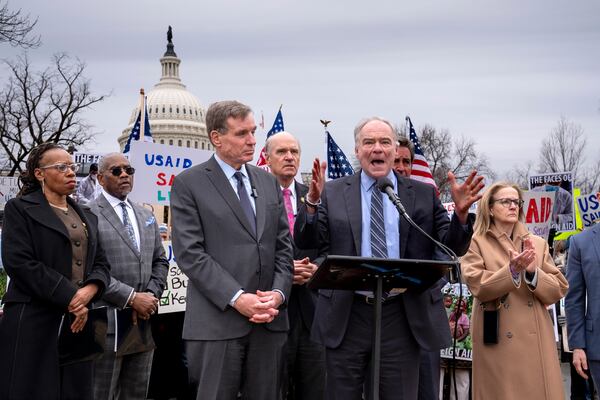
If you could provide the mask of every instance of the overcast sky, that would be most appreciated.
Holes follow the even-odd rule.
[[[65,51],[87,62],[86,73],[96,94],[111,92],[111,96],[85,115],[100,133],[89,151],[118,151],[117,138],[125,127],[138,100],[139,88],[151,89],[161,76],[159,59],[165,51],[167,26],[173,26],[175,50],[181,60],[180,75],[187,88],[198,97],[205,108],[216,100],[237,99],[252,106],[259,121],[262,110],[268,130],[281,103],[286,129],[298,136],[303,147],[302,167],[307,170],[313,157],[322,154],[324,140],[319,118],[331,119],[330,132],[347,155],[353,153],[353,126],[363,117],[379,115],[401,125],[408,113],[417,127],[426,123],[475,140],[479,151],[487,155],[493,169],[500,173],[532,159],[537,165],[539,145],[562,115],[583,126],[588,139],[587,160],[594,161],[600,157],[600,2],[596,1],[406,1],[290,1],[284,0],[242,1],[126,1],[10,0],[9,5],[39,17],[37,32],[42,36],[43,46],[28,53],[31,61],[40,68],[48,64],[53,53]],[[13,58],[20,50],[2,44],[2,57]],[[0,69],[1,82],[6,81],[7,69]],[[258,131],[259,148],[266,133]]]

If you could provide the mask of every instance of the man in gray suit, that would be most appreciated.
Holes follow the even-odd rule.
[[[597,391],[600,391],[600,334],[596,331],[600,325],[600,224],[596,224],[583,232],[571,237],[570,242],[566,276],[569,283],[569,290],[565,299],[565,311],[567,319],[567,327],[569,347],[573,350],[573,364],[579,375],[586,379],[588,370],[591,374]],[[596,195],[600,199],[600,190]]]
[[[294,279],[288,307],[288,313],[290,324],[290,329],[285,349],[286,354],[282,387],[282,395],[284,399],[305,400],[318,400],[324,398],[325,388],[325,358],[324,347],[310,340],[310,335],[315,309],[317,295],[316,291],[307,288],[306,284],[318,267],[314,262],[318,255],[318,249],[301,250],[294,247]],[[295,215],[301,206],[308,191],[308,187],[295,180],[299,167],[301,151],[299,142],[293,135],[287,132],[280,132],[267,139],[265,146],[266,159],[272,173],[277,179],[281,188],[291,233],[293,234]]]
[[[103,188],[101,195],[89,204],[91,209],[98,217],[99,238],[111,265],[111,281],[102,298],[103,303],[109,307],[109,327],[105,354],[95,364],[94,398],[98,400],[107,399],[145,399],[149,380],[154,345],[148,320],[157,310],[158,301],[166,284],[166,278],[169,266],[159,234],[159,229],[154,216],[149,210],[128,200],[127,196],[133,187],[133,175],[135,170],[121,153],[112,153],[103,157],[99,166],[99,181]],[[124,332],[123,327],[140,329],[142,340],[123,354],[115,352],[115,343],[116,331]],[[115,317],[121,326],[116,328]]]
[[[254,156],[256,125],[250,108],[236,101],[224,101],[210,105],[206,115],[207,132],[216,152],[210,160],[180,173],[174,180],[171,195],[173,248],[179,266],[189,279],[187,303],[183,333],[189,365],[189,379],[198,399],[235,399],[240,390],[244,398],[277,399],[282,361],[282,352],[288,328],[287,314],[282,306],[289,297],[292,283],[292,252],[286,215],[280,188],[275,178],[261,169],[247,164]]]

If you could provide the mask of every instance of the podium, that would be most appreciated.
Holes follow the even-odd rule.
[[[360,257],[331,255],[327,257],[317,270],[307,285],[309,289],[328,289],[358,291],[374,291],[374,333],[372,349],[372,361],[371,365],[373,400],[379,400],[381,332],[382,298],[384,291],[391,291],[398,288],[400,292],[409,291],[422,292],[430,287],[445,275],[451,269],[458,265],[458,261],[439,261],[431,260],[366,258]]]

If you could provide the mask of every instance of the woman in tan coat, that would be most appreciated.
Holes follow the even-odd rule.
[[[552,325],[546,306],[555,303],[566,294],[568,286],[566,279],[555,266],[550,256],[547,244],[542,238],[530,234],[522,222],[524,218],[522,193],[518,186],[504,183],[496,183],[486,191],[479,203],[472,241],[468,252],[462,259],[463,276],[474,298],[472,322],[473,360],[473,400],[564,399],[562,379]],[[484,344],[484,328],[486,339]]]

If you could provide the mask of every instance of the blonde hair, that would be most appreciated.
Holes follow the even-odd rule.
[[[506,188],[512,188],[516,190],[518,194],[519,200],[523,201],[523,193],[519,186],[515,184],[506,182],[497,182],[490,186],[483,195],[478,204],[476,216],[476,220],[474,226],[474,235],[484,235],[489,229],[492,223],[492,216],[491,209],[495,194],[500,190]],[[520,207],[518,218],[520,222],[524,221],[524,214],[523,207]]]

